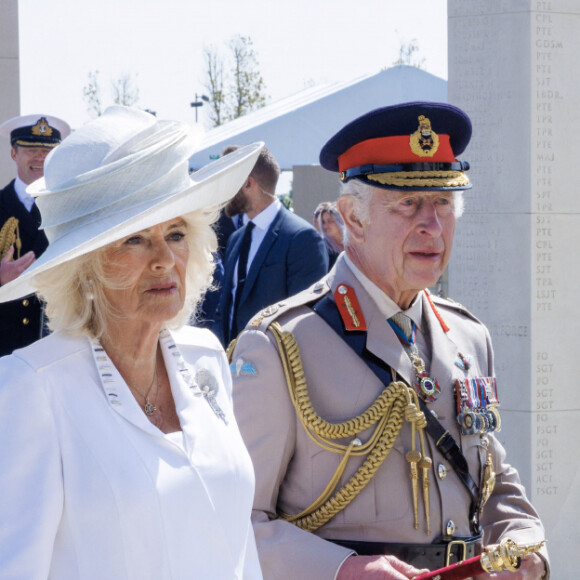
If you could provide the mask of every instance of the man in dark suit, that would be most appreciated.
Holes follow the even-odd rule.
[[[45,156],[71,132],[67,123],[55,117],[39,115],[28,115],[11,119],[0,125],[0,135],[8,137],[11,143],[11,156],[17,167],[17,177],[0,191],[0,286],[16,278],[36,260],[46,249],[48,242],[44,232],[40,230],[41,218],[33,198],[26,193],[26,186],[43,176]],[[26,346],[39,338],[42,330],[42,308],[40,302],[34,295],[0,305],[0,356],[10,354],[13,350]]]
[[[229,217],[245,213],[249,219],[247,224],[232,234],[228,243],[224,265],[225,273],[218,317],[214,329],[225,347],[241,331],[252,317],[265,307],[305,289],[326,273],[328,269],[328,256],[322,238],[310,224],[284,207],[274,194],[280,171],[278,164],[272,154],[264,148],[246,182],[226,207],[226,213]],[[223,154],[233,151],[237,147],[228,147]]]

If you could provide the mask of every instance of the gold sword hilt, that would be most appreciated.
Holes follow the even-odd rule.
[[[486,572],[503,571],[503,570],[516,571],[520,566],[522,558],[535,553],[539,551],[546,541],[544,540],[534,544],[518,546],[514,541],[509,538],[505,538],[500,544],[488,552],[481,555],[481,566]]]

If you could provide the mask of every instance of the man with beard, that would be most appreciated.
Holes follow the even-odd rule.
[[[6,120],[0,127],[0,135],[10,139],[11,147],[11,156],[16,165],[17,177],[0,190],[0,285],[4,285],[16,278],[34,262],[46,249],[48,242],[44,232],[40,229],[41,217],[33,198],[26,191],[26,187],[44,175],[44,161],[49,152],[61,142],[70,132],[70,127],[66,122],[56,117],[45,115],[25,115]],[[42,330],[41,315],[41,302],[34,296],[28,296],[23,299],[5,303],[0,306],[0,356],[10,354],[13,350],[26,346],[39,338]]]
[[[245,213],[250,220],[229,238],[224,265],[224,284],[214,330],[225,347],[241,331],[252,317],[265,307],[307,288],[328,271],[328,257],[322,238],[311,225],[284,207],[274,193],[281,170],[273,155],[264,147],[246,182],[226,207],[226,214],[231,217]],[[232,145],[224,150],[224,155],[238,148]]]

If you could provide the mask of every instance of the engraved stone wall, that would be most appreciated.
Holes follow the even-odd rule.
[[[580,316],[577,288],[580,281],[580,197],[574,171],[578,164],[573,140],[580,131],[580,81],[580,3],[572,0],[449,0],[449,102],[464,108],[473,121],[474,137],[463,158],[471,162],[473,189],[466,193],[466,214],[460,219],[449,274],[449,295],[464,304],[487,324],[493,338],[503,423],[500,439],[508,449],[508,460],[518,468],[528,494],[544,521],[553,567],[553,578],[573,578],[577,564],[565,553],[580,510],[580,447],[577,435],[580,422],[580,405],[574,378],[577,374],[577,321]]]
[[[20,108],[19,69],[18,20],[18,0],[0,0],[0,124],[6,120],[19,114]],[[1,138],[0,143],[0,188],[4,187],[16,174],[14,162],[10,159],[10,149],[8,140]]]

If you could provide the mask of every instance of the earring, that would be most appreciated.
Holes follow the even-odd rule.
[[[89,301],[93,301],[95,297],[94,295],[93,288],[93,284],[92,280],[88,279],[87,282],[87,287],[88,289],[85,295],[86,297]]]

